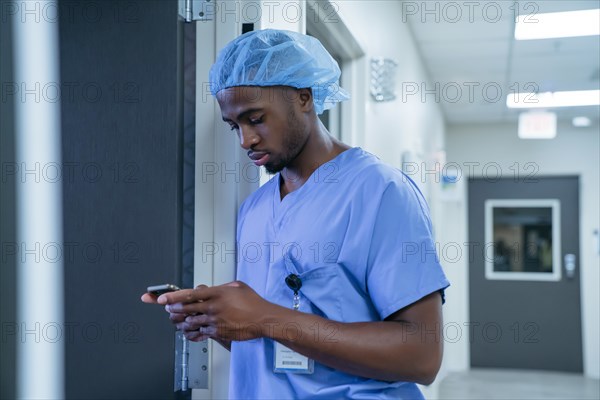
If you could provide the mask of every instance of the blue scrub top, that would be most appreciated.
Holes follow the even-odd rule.
[[[380,321],[429,294],[449,286],[436,254],[427,204],[415,183],[400,171],[384,164],[374,156],[359,148],[351,148],[319,167],[300,188],[280,199],[279,173],[249,197],[240,208],[237,236],[237,278],[246,283],[268,301],[291,308],[293,303],[293,293],[285,284],[285,277],[292,272],[302,279],[299,311],[315,314],[331,320],[346,322]],[[232,343],[231,356],[230,397],[234,399],[295,399],[299,398],[408,399],[423,398],[414,382],[387,382],[350,375],[315,362],[313,374],[273,373],[273,340],[258,339],[250,341]],[[316,328],[326,330],[326,326]]]

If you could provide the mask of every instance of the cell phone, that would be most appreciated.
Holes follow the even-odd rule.
[[[165,293],[176,291],[180,290],[180,288],[175,285],[171,284],[164,284],[160,285],[150,286],[147,288],[147,292],[157,296],[159,296]]]

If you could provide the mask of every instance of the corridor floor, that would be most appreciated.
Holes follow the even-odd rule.
[[[472,369],[471,371],[460,373],[450,373],[440,382],[438,390],[439,399],[469,400],[474,399],[538,400],[555,399],[573,400],[588,399],[600,400],[600,380],[587,378],[579,374],[573,374],[553,372],[492,369]]]

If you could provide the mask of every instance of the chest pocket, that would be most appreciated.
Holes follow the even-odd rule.
[[[287,274],[295,274],[302,280],[302,286],[300,290],[300,311],[315,314],[331,320],[343,322],[354,322],[375,321],[379,319],[378,315],[368,295],[362,291],[345,270],[344,266],[336,263],[321,265],[317,265],[305,271],[299,271],[294,262],[288,258],[284,261]],[[288,287],[288,298],[291,299],[292,293]]]

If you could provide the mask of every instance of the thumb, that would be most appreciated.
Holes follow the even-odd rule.
[[[227,283],[222,286],[233,287],[241,287],[245,285],[243,282],[239,281],[234,281]]]

